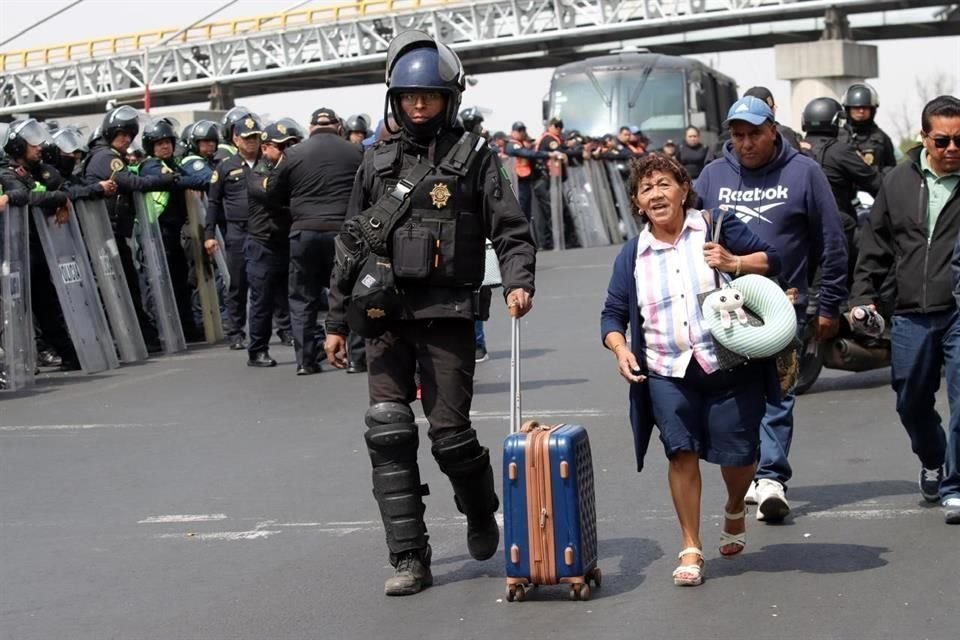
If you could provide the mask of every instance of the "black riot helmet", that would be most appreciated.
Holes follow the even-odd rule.
[[[6,153],[4,149],[6,142],[6,137],[8,133],[9,129],[9,124],[0,122],[0,162],[6,161]]]
[[[223,138],[227,143],[232,144],[233,135],[235,134],[234,128],[237,123],[247,118],[251,117],[255,120],[259,121],[259,117],[251,110],[245,107],[237,106],[228,111],[224,116],[221,122],[221,126],[223,133]]]
[[[455,126],[462,93],[465,88],[465,74],[459,57],[448,47],[421,31],[412,30],[402,33],[393,40],[387,53],[386,80],[388,88],[385,112],[391,111],[397,116],[399,124],[417,138],[434,137],[442,128]],[[447,97],[446,110],[431,122],[418,125],[408,120],[400,103],[400,94],[410,92],[439,92]]]
[[[198,143],[202,141],[209,141],[214,143],[214,145],[219,145],[221,138],[218,124],[209,120],[201,120],[189,125],[189,129],[182,137],[186,143],[188,152],[194,154],[200,155]]]
[[[32,118],[11,122],[4,141],[3,148],[7,155],[14,159],[23,158],[26,153],[28,145],[43,146],[52,142],[48,129]]]
[[[296,141],[289,143],[292,144],[301,141],[307,137],[305,128],[292,118],[288,117],[283,117],[278,119],[273,125],[284,135],[287,135]],[[286,130],[284,132],[281,127]]]
[[[158,142],[165,139],[170,139],[176,145],[178,138],[177,132],[173,124],[168,119],[161,119],[146,126],[142,136],[142,141],[143,147],[147,155],[154,156],[154,145]]]
[[[102,141],[102,130],[100,126],[97,126],[89,135],[86,142],[88,149],[92,148],[100,141]]]
[[[475,133],[480,133],[480,127],[484,119],[478,107],[474,106],[475,107],[470,107],[460,112],[459,116],[465,130],[465,131]]]
[[[365,116],[357,114],[349,117],[345,122],[344,129],[347,134],[355,132],[361,132],[366,135],[369,129],[369,122]]]
[[[854,127],[861,126],[868,126],[873,123],[879,104],[879,98],[875,89],[866,83],[858,83],[850,86],[844,95],[842,104],[846,111],[847,119],[849,125]],[[869,109],[869,119],[859,123],[850,117],[850,109],[857,107],[865,107]]]
[[[813,100],[806,105],[802,114],[802,130],[809,134],[823,134],[834,137],[838,134],[844,112],[843,106],[835,99],[828,97],[822,97]]]
[[[129,106],[125,105],[116,108],[107,113],[100,127],[101,135],[106,142],[110,144],[118,133],[123,132],[128,133],[132,138],[137,136],[140,130],[139,117],[137,111]]]

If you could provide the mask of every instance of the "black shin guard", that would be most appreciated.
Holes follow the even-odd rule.
[[[458,510],[470,519],[487,517],[495,513],[499,507],[499,501],[495,492],[493,472],[490,462],[489,450],[478,443],[476,430],[469,428],[455,434],[443,437],[435,441],[432,447],[432,452],[439,465],[442,472],[449,477],[452,485]]]
[[[367,429],[365,437],[373,467],[373,493],[378,505],[383,521],[392,564],[398,554],[408,551],[425,551],[428,540],[424,518],[425,508],[422,497],[428,494],[428,487],[421,483],[417,461],[418,433],[416,424],[409,423],[378,424]]]

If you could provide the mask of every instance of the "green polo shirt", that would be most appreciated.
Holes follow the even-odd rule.
[[[925,179],[928,193],[928,239],[932,237],[937,219],[954,191],[960,183],[960,171],[938,176],[930,166],[928,160],[928,153],[925,148],[920,155],[920,161],[921,171]]]

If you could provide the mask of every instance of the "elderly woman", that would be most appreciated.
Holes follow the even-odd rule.
[[[669,462],[668,482],[681,530],[680,566],[672,573],[675,585],[694,586],[702,583],[704,559],[700,537],[701,458],[719,465],[727,493],[724,524],[719,549],[722,556],[734,556],[745,548],[746,509],[743,501],[759,457],[759,431],[768,395],[778,393],[775,370],[768,364],[753,362],[728,370],[720,370],[714,342],[703,318],[697,295],[716,288],[716,270],[732,277],[743,274],[776,275],[780,267],[779,256],[732,214],[700,212],[690,205],[696,200],[687,171],[674,159],[654,154],[631,160],[630,193],[642,226],[641,234],[627,243],[616,260],[600,322],[603,342],[616,358],[619,373],[630,385],[630,416],[640,471],[654,424],[657,428]],[[720,223],[720,243],[710,242],[710,230]],[[631,340],[625,338],[629,325]]]

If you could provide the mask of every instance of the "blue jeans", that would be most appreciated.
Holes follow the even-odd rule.
[[[925,468],[937,468],[946,464],[946,472],[941,488],[941,498],[960,497],[960,313],[955,310],[932,313],[914,313],[894,316],[892,330],[892,386],[896,393],[896,409],[910,439],[912,449]],[[935,394],[940,387],[941,367],[945,370],[950,417],[947,433],[943,430],[941,417],[935,409]]]
[[[481,320],[474,320],[475,332],[475,339],[476,347],[486,349],[485,341],[484,324]]]
[[[755,478],[775,480],[785,487],[792,476],[792,469],[788,460],[794,429],[794,419],[793,412],[796,401],[796,396],[792,388],[776,402],[768,401],[765,415],[761,423],[760,434],[760,460]],[[805,309],[797,308],[798,319],[797,334],[801,341],[805,331],[806,321]]]

